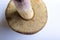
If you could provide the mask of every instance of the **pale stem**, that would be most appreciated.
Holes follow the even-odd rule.
[[[33,11],[30,0],[14,0],[14,3],[19,14],[19,15],[25,19],[31,19],[32,18],[34,14]]]

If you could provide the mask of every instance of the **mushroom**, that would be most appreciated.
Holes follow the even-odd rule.
[[[21,17],[28,20],[28,19],[32,19],[34,14],[31,4],[30,0],[13,0],[14,3],[18,12]]]
[[[10,0],[9,4],[8,5],[5,12],[6,20],[7,20],[7,22],[10,28],[12,28],[15,31],[19,33],[22,33],[22,34],[33,34],[36,33],[41,30],[44,27],[47,21],[47,17],[49,16],[47,15],[47,10],[45,5],[42,0]],[[24,20],[24,19],[27,19],[28,21]],[[23,20],[22,18],[24,18]],[[31,20],[29,20],[30,18]],[[30,12],[30,11],[32,11]],[[34,17],[33,16],[34,16]],[[33,18],[32,17],[33,17]],[[31,18],[32,18],[32,19]]]

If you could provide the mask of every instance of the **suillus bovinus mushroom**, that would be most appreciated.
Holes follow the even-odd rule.
[[[6,9],[5,14],[7,22],[10,28],[19,33],[26,34],[32,34],[36,33],[42,29],[45,25],[46,24],[48,15],[47,14],[47,10],[45,5],[43,1],[41,0],[10,0],[10,1]]]

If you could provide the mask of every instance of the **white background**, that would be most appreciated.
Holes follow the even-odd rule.
[[[46,5],[48,13],[48,19],[47,23],[43,29],[39,32],[33,35],[25,35],[17,33],[10,29],[6,21],[5,16],[5,10],[9,1],[10,0],[0,0],[0,40],[60,40],[60,0],[43,0]]]

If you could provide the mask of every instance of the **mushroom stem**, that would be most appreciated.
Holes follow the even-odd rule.
[[[25,19],[31,19],[32,18],[34,14],[33,11],[30,0],[13,0],[17,10],[20,16]]]

